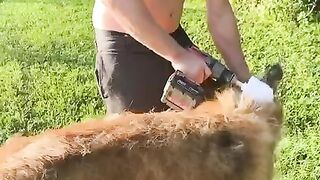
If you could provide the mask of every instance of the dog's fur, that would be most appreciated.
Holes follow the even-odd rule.
[[[60,129],[48,131],[39,135],[30,137],[14,137],[8,140],[0,150],[0,179],[5,180],[63,179],[70,180],[154,180],[240,180],[272,180],[273,168],[273,153],[279,138],[282,119],[282,110],[280,105],[276,102],[255,107],[250,100],[241,97],[241,93],[234,89],[229,89],[219,94],[217,99],[204,103],[194,110],[178,112],[170,111],[155,113],[140,114],[126,113],[105,119],[88,121]]]

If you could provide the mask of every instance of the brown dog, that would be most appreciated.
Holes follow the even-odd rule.
[[[170,111],[158,113],[137,114],[127,113],[105,119],[88,121],[60,129],[48,131],[33,137],[16,137],[8,140],[6,144],[0,149],[0,179],[5,180],[63,179],[70,180],[186,180],[271,180],[273,172],[273,155],[276,144],[279,140],[282,118],[282,110],[280,104],[276,102],[255,107],[250,100],[243,98],[237,89],[228,89],[219,94],[217,99],[204,103],[194,110],[178,112]]]

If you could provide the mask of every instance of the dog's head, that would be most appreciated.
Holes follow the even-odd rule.
[[[275,93],[277,90],[277,88],[280,81],[282,80],[283,76],[283,70],[280,64],[278,63],[276,64],[267,66],[263,77],[262,80],[263,81],[271,87],[274,91]]]
[[[283,77],[283,72],[282,68],[280,64],[273,64],[275,65],[270,65],[266,68],[263,77],[259,79],[264,82],[272,88],[274,93],[274,101],[262,104],[257,104],[251,99],[243,95],[241,90],[239,87],[225,88],[219,93],[215,93],[219,103],[215,103],[215,101],[209,101],[204,103],[198,107],[198,111],[215,113],[216,112],[223,112],[226,114],[253,114],[261,118],[265,119],[271,123],[274,123],[278,125],[282,123],[282,107],[280,102],[277,96],[277,89],[279,84]]]
[[[283,77],[283,70],[280,64],[278,63],[276,64],[270,65],[266,67],[263,77],[260,79],[273,89],[274,97],[274,98],[273,102],[270,102],[262,104],[257,104],[250,99],[247,98],[243,96],[241,90],[238,89],[235,96],[237,99],[237,107],[238,111],[252,111],[260,116],[269,117],[275,118],[279,120],[282,120],[282,107],[277,95],[277,92],[278,86]]]

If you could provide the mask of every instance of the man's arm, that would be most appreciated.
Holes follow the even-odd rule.
[[[236,73],[240,81],[246,81],[251,77],[250,72],[248,67],[245,61],[244,55],[241,48],[240,41],[240,37],[236,22],[236,18],[235,17],[231,6],[228,0],[207,0],[207,10],[208,8],[207,14],[208,20],[209,30],[212,36],[216,46],[218,50],[221,54],[226,64],[232,71]]]
[[[183,54],[187,51],[182,47],[166,32],[155,22],[151,15],[148,11],[145,5],[143,0],[101,0],[112,13],[116,19],[120,22],[122,27],[134,38],[156,53],[168,60],[172,62],[179,58]]]

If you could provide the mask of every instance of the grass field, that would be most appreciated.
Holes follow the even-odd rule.
[[[95,53],[91,20],[91,13],[93,0],[0,0],[0,131],[0,143],[4,142],[13,133],[20,132],[31,134],[40,132],[48,128],[64,126],[72,122],[85,120],[92,117],[101,116],[106,112],[97,91],[94,76]],[[242,38],[242,42],[249,66],[257,75],[261,74],[268,63],[281,62],[285,71],[284,79],[280,86],[279,95],[284,105],[285,115],[283,138],[277,150],[276,159],[276,179],[287,180],[313,180],[320,179],[320,111],[320,32],[319,13],[309,13],[311,8],[308,4],[312,4],[313,0],[270,0],[266,1],[234,0],[232,3],[237,17]],[[206,27],[204,2],[199,0],[187,0],[186,9],[182,22],[193,41],[206,51],[220,57],[215,50]]]

